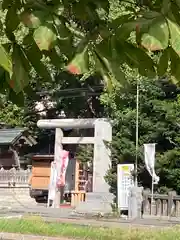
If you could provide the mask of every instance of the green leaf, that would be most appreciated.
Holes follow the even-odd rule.
[[[123,15],[111,21],[112,22],[108,25],[111,27],[115,28],[121,26],[123,24],[133,20],[132,15],[133,14],[125,14],[127,15]]]
[[[73,38],[69,38],[68,40],[58,40],[57,42],[61,52],[65,57],[66,55],[67,60],[70,61],[73,57],[76,51],[75,47],[73,45]]]
[[[180,56],[180,28],[177,24],[173,22],[168,19],[168,23],[170,31],[170,42],[172,47],[176,53]]]
[[[55,24],[55,28],[58,34],[57,44],[62,53],[66,56],[68,60],[72,59],[73,56],[75,51],[73,45],[73,38],[72,34],[68,28],[66,27],[65,23],[64,23],[57,18],[56,17],[54,18]]]
[[[6,77],[7,73],[1,66],[0,68],[0,93],[4,94],[5,96],[7,93],[7,89],[9,89],[9,85],[6,80]]]
[[[162,15],[158,12],[156,11],[148,11],[143,14],[143,18],[148,19],[154,19]]]
[[[9,79],[9,76],[7,72],[1,67],[0,68],[0,93],[4,94],[5,96],[7,93],[7,89],[9,89],[9,85],[7,79]]]
[[[155,20],[154,20],[149,29],[148,33],[143,34],[141,42],[141,45],[145,48],[151,51],[163,50],[168,47],[169,35],[169,31],[168,26],[166,20],[162,17]]]
[[[154,62],[153,61],[144,50],[141,49],[136,47],[132,44],[128,43],[124,43],[122,46],[124,54],[126,55],[127,64],[131,67],[133,66],[137,68],[141,71],[141,74],[143,71],[143,75],[148,76],[154,76],[155,74]],[[121,52],[120,53],[121,55]]]
[[[25,47],[24,51],[27,58],[37,73],[37,74],[43,78],[48,81],[52,80],[51,76],[47,69],[44,65],[41,60],[42,56],[42,52],[39,49],[34,41],[33,37],[30,35],[28,35],[24,40]]]
[[[113,61],[111,63],[111,68],[112,74],[118,83],[122,85],[120,86],[125,86],[125,85],[127,81],[127,80],[124,73],[120,70],[120,66],[117,62]]]
[[[174,78],[178,81],[176,82],[180,82],[180,59],[178,55],[174,50],[175,49],[170,48],[169,53],[170,53],[171,65],[170,64],[171,70],[171,75],[175,77]]]
[[[180,0],[175,0],[176,3],[179,8],[180,8]]]
[[[47,15],[45,12],[41,11],[35,11],[31,12],[27,11],[25,11],[21,13],[20,18],[24,25],[28,27],[29,28],[37,28],[41,25],[43,24],[46,19]]]
[[[23,1],[19,0],[3,0],[1,5],[3,11],[4,10],[8,9],[12,7],[15,9],[21,9],[23,6]]]
[[[88,72],[89,70],[89,59],[88,48],[87,46],[80,52],[76,53],[76,54],[72,61],[70,62],[66,68],[70,73],[79,75],[80,74],[84,74]]]
[[[1,66],[0,68],[0,79],[2,79],[4,76],[5,71]],[[1,80],[0,82],[1,85]]]
[[[165,15],[169,12],[171,5],[171,1],[169,0],[163,0],[162,3],[162,7],[161,11],[163,15]]]
[[[126,39],[130,37],[131,32],[139,32],[143,33],[148,31],[149,28],[154,20],[155,16],[157,17],[158,16],[159,18],[159,13],[153,12],[149,12],[149,15],[145,14],[143,17],[136,19],[138,20],[127,21],[123,24],[122,25],[122,26],[118,28],[116,32],[119,39]]]
[[[114,42],[114,38],[110,38],[112,39],[104,40],[96,47],[96,54],[98,57],[102,67],[104,68],[104,73],[107,72],[113,80],[113,82],[117,81],[122,85],[126,83],[126,79],[124,74],[120,69],[121,61],[119,61],[118,55],[115,49]]]
[[[12,44],[10,43],[4,43],[6,44],[2,44],[2,45],[4,48],[6,52],[10,52],[11,48],[12,48]]]
[[[11,59],[9,55],[6,51],[2,45],[0,45],[0,66],[1,66],[10,74],[8,75],[12,75],[12,64]]]
[[[168,16],[170,20],[171,19],[173,21],[178,22],[176,23],[180,24],[180,13],[179,9],[178,9],[176,4],[172,2],[171,5],[171,11],[170,11]],[[172,14],[171,12],[172,10]]]
[[[109,38],[107,39],[103,39],[105,40],[101,41],[101,43],[96,46],[96,48],[100,54],[106,57],[107,58],[112,58],[114,52],[114,48],[113,44],[114,42],[113,43],[114,38]]]
[[[33,37],[32,33],[29,33],[28,36],[27,34],[23,40],[23,47],[24,45],[26,50],[32,49],[31,50],[33,53],[34,55],[36,52],[36,57],[39,59],[43,58],[42,57],[42,53],[36,44]]]
[[[98,5],[96,6],[103,8],[108,14],[109,12],[110,5],[109,0],[102,0],[101,1],[97,1],[93,2],[95,1],[92,2]]]
[[[8,99],[15,104],[21,107],[25,106],[24,105],[24,93],[22,91],[19,93],[18,94],[16,93],[11,89],[10,88],[9,93]]]
[[[104,69],[101,69],[101,74],[104,81],[106,87],[109,92],[112,92],[113,88],[113,81],[111,75],[107,72],[104,71]]]
[[[6,15],[6,19],[5,22],[7,30],[13,32],[15,29],[16,31],[16,29],[20,23],[18,16],[16,12],[16,10],[13,5],[10,8],[9,7]]]
[[[104,83],[108,91],[111,92],[113,89],[113,85],[115,79],[116,82],[116,80],[112,74],[109,70],[110,70],[110,67],[108,63],[107,59],[103,58],[102,57],[97,51],[94,51],[94,57],[96,65],[95,68],[96,66],[96,72],[101,74],[102,77],[104,81]]]
[[[64,66],[64,58],[58,54],[56,50],[55,49],[55,48],[51,49],[50,51],[46,51],[45,54],[51,59],[51,63],[59,69],[62,69]]]
[[[10,5],[11,7],[12,1],[13,0],[3,0],[2,3],[2,9],[4,10],[9,8]]]
[[[36,29],[33,36],[36,43],[40,50],[50,50],[55,45],[57,37],[56,38],[56,34],[55,34],[53,29],[52,26],[46,25],[42,26],[41,26]]]
[[[118,38],[121,39],[125,39],[129,38],[131,32],[135,31],[136,29],[136,25],[137,25],[136,21],[131,21],[133,22],[129,22],[124,24],[119,28],[117,29],[116,33]]]
[[[25,49],[24,49],[21,47],[19,47],[19,57],[20,57],[23,64],[23,66],[25,70],[27,73],[28,74],[30,72],[31,68],[29,60],[28,61],[27,57],[25,53]]]
[[[179,83],[179,80],[178,80],[173,76],[171,74],[170,78],[171,82],[176,85],[180,84]]]
[[[157,71],[159,76],[163,76],[166,72],[168,67],[169,55],[169,50],[167,47],[166,51],[165,49],[161,55],[158,65]]]
[[[155,12],[147,12],[147,13],[143,15],[144,16],[136,21],[136,28],[135,26],[136,33],[136,43],[139,45],[137,46],[141,46],[141,41],[143,34],[148,33],[149,29],[153,22],[156,17],[159,17],[159,13]]]
[[[61,40],[66,40],[71,36],[71,32],[69,30],[63,22],[58,19],[60,18],[54,17],[54,21],[56,25],[56,29],[58,33],[58,38]]]
[[[57,2],[58,4],[54,6],[56,7],[53,8],[53,11],[56,15],[61,16],[64,10],[64,8],[63,4],[59,4],[59,1],[59,0]]]
[[[27,65],[25,65],[24,60],[24,54],[21,49],[17,44],[14,44],[13,49],[12,57],[13,65],[13,73],[11,78],[9,82],[10,86],[17,94],[21,92],[25,86],[27,86],[29,82],[29,78],[28,74],[27,69],[26,70]]]
[[[25,6],[26,6],[27,9],[33,9],[42,11],[49,12],[49,6],[47,6],[44,0],[38,0],[36,1],[32,0],[28,0]]]

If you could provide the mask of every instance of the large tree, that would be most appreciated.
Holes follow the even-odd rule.
[[[3,40],[0,46],[0,56],[1,76],[17,94],[25,90],[30,79],[28,74],[33,67],[44,80],[51,81],[53,77],[43,63],[46,62],[57,67],[62,71],[67,70],[74,74],[78,74],[82,75],[84,79],[96,72],[100,73],[109,88],[117,81],[123,82],[125,79],[124,75],[120,68],[124,63],[128,64],[131,68],[137,68],[141,75],[163,75],[166,71],[170,71],[174,81],[179,79],[179,69],[180,61],[179,56],[180,24],[180,4],[179,0],[155,0],[151,1],[147,0],[124,0],[120,1],[96,0],[45,0],[3,0],[1,6],[2,10],[1,25],[1,35],[3,35]],[[157,52],[160,51],[160,60],[156,61],[152,60],[150,52]]]
[[[179,110],[180,106],[180,89],[165,79],[159,80],[138,79],[140,91],[139,106],[139,133],[138,168],[138,179],[144,187],[151,187],[151,178],[145,167],[143,149],[143,143],[156,143],[156,169],[157,173],[160,177],[160,181],[158,186],[158,190],[161,191],[164,189],[173,189],[180,193],[179,149],[180,143],[180,114]],[[111,187],[112,192],[116,194],[117,188],[116,189],[117,177],[117,163],[135,163],[136,153],[136,83],[132,76],[137,74],[132,74],[129,82],[126,87],[122,89],[117,88],[112,94],[105,94],[102,98],[102,100],[106,106],[106,110],[114,121],[114,135],[112,145],[112,167],[107,175],[107,179]]]

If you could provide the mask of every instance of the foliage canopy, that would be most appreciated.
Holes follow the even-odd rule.
[[[158,191],[163,192],[172,189],[180,193],[179,162],[180,130],[180,115],[179,111],[180,103],[180,89],[175,85],[171,83],[166,79],[158,80],[148,80],[140,79],[139,82],[140,91],[139,104],[139,134],[138,167],[138,181],[142,183],[143,187],[151,188],[151,177],[145,168],[143,143],[156,143],[156,171],[160,179],[159,185],[157,187]],[[122,163],[134,163],[136,156],[136,83],[134,80],[133,73],[128,85],[124,88],[118,88],[110,94],[105,94],[102,98],[103,103],[106,105],[106,111],[108,111],[112,119],[115,119],[115,123],[112,146],[112,167],[106,177],[108,182],[111,187],[111,191],[116,194],[117,188],[117,164]]]
[[[169,71],[177,83],[179,78],[180,54],[180,0],[128,0],[117,1],[99,0],[95,1],[91,0],[11,0],[3,0],[1,5],[3,18],[1,16],[1,34],[4,40],[0,46],[0,77],[5,80],[14,91],[19,94],[26,90],[29,83],[29,74],[32,68],[45,80],[51,81],[53,76],[44,65],[44,61],[47,61],[50,65],[55,66],[62,70],[66,70],[74,74],[82,75],[83,80],[97,72],[101,74],[107,87],[111,87],[117,80],[123,84],[125,77],[120,67],[124,64],[128,65],[132,68],[138,68],[140,75],[153,76],[156,74],[163,75]],[[152,56],[153,52],[160,54],[160,59],[156,62]],[[121,14],[115,14],[116,7]]]

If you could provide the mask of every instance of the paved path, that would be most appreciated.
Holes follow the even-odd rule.
[[[127,220],[119,218],[120,219],[115,219],[91,218],[86,218],[82,216],[78,216],[74,214],[72,214],[72,209],[56,209],[48,208],[37,206],[38,207],[28,208],[22,208],[10,209],[4,208],[6,209],[0,209],[0,218],[13,218],[21,217],[29,215],[28,214],[41,216],[45,221],[50,222],[57,222],[70,223],[82,225],[102,226],[107,227],[145,227],[160,228],[169,227],[180,224],[180,219],[173,219],[173,218],[168,220],[162,219],[161,221],[156,219],[142,219],[134,221]]]

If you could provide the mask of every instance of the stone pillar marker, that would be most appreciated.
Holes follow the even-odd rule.
[[[93,170],[93,193],[86,193],[86,201],[80,203],[76,210],[82,213],[108,213],[112,212],[111,205],[113,201],[113,195],[109,193],[109,187],[104,178],[107,172],[111,165],[110,150],[107,143],[112,141],[112,127],[110,122],[106,119],[54,119],[52,120],[38,120],[37,126],[41,128],[56,128],[55,149],[55,161],[57,162],[58,174],[60,173],[61,160],[61,156],[62,146],[63,142],[67,144],[67,140],[69,144],[94,144]],[[94,128],[94,137],[76,137],[72,137],[68,138],[63,136],[60,128],[85,129],[90,128]],[[58,207],[59,199],[60,197],[60,193],[57,193],[56,207]]]
[[[142,215],[142,205],[143,199],[142,195],[143,187],[132,187],[130,191],[129,201],[128,208],[128,217],[133,220],[136,219],[141,219]]]

